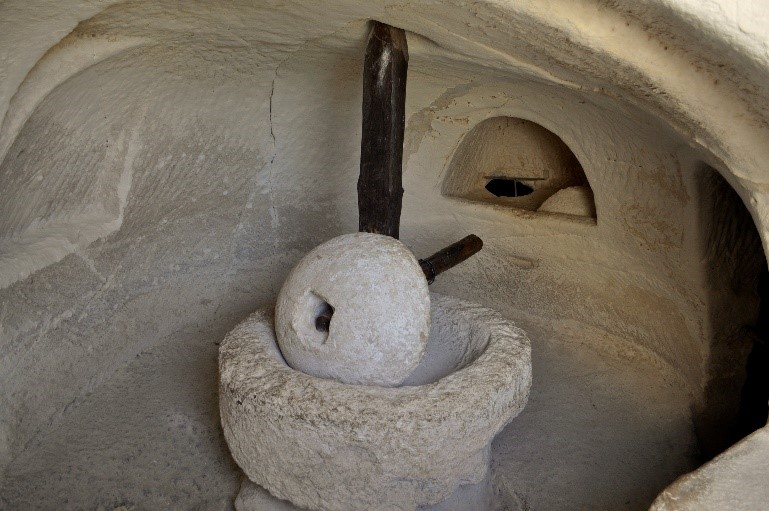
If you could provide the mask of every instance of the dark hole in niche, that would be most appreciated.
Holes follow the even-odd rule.
[[[489,180],[485,187],[488,191],[497,197],[520,197],[530,195],[534,190],[532,187],[516,179],[502,178],[494,178]]]
[[[328,332],[330,327],[330,323],[334,312],[334,308],[328,303],[324,301],[322,304],[320,304],[316,311],[315,324],[316,330],[320,332]]]

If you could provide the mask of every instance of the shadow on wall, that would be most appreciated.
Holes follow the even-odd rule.
[[[760,299],[760,307],[757,322],[752,332],[752,349],[747,361],[746,378],[742,391],[734,438],[735,442],[766,425],[769,418],[769,269],[764,262],[758,281],[758,292]]]
[[[701,257],[705,273],[706,298],[708,306],[707,330],[709,337],[704,402],[694,406],[694,421],[704,461],[714,457],[745,436],[766,423],[769,393],[767,376],[769,368],[766,351],[767,330],[765,317],[769,303],[769,294],[766,283],[766,263],[759,235],[751,216],[738,194],[714,168],[704,165],[698,170],[697,183],[700,206]],[[763,274],[764,285],[759,286],[759,277]]]
[[[474,127],[463,139],[450,163],[442,191],[444,195],[480,202],[502,205],[525,210],[595,218],[595,207],[592,191],[582,168],[575,155],[558,136],[538,124],[524,119],[509,117],[494,117],[483,121]]]

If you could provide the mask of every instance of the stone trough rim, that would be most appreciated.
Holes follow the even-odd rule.
[[[447,496],[460,484],[476,483],[483,478],[488,467],[488,450],[492,439],[525,407],[531,382],[530,343],[525,332],[493,310],[474,303],[432,293],[431,298],[438,310],[448,311],[460,309],[480,331],[469,335],[489,335],[489,344],[477,358],[458,370],[434,382],[416,386],[385,387],[346,384],[305,374],[288,366],[277,348],[271,311],[256,311],[227,335],[220,345],[220,404],[223,429],[234,458],[251,480],[265,487],[275,495],[305,506],[314,507],[305,495],[293,495],[284,481],[272,483],[283,466],[295,472],[292,459],[269,460],[265,467],[264,446],[240,445],[256,435],[270,435],[278,445],[284,439],[281,429],[266,428],[266,424],[281,424],[295,431],[310,431],[317,441],[322,438],[332,449],[347,446],[363,447],[374,455],[382,480],[408,478],[430,481],[428,496],[411,496],[417,505],[432,504]],[[375,502],[375,489],[364,488],[355,498],[358,503]],[[335,502],[322,509],[345,509],[343,503]],[[456,479],[450,483],[440,480],[447,474]],[[262,459],[252,460],[255,451],[246,452],[254,447]],[[445,467],[466,461],[468,466]]]
[[[346,384],[334,380],[312,376],[289,367],[276,347],[274,354],[281,358],[273,363],[273,370],[285,373],[295,379],[297,385],[304,387],[310,386],[329,391],[330,398],[341,394],[352,399],[364,397],[377,401],[382,400],[390,402],[395,398],[415,400],[422,397],[437,394],[445,398],[447,391],[469,380],[476,383],[486,380],[486,387],[507,382],[509,378],[502,372],[484,374],[485,378],[478,378],[480,372],[494,366],[501,368],[512,366],[523,370],[525,365],[517,358],[505,360],[501,355],[507,350],[498,343],[489,343],[486,349],[474,360],[458,370],[433,382],[421,385],[392,387],[382,387],[373,385]],[[480,305],[431,292],[431,298],[443,303],[452,302],[459,302],[466,306],[470,305],[487,320],[485,325],[496,329],[511,328],[528,340],[525,333],[510,321],[503,318],[498,312]],[[272,309],[267,310],[263,309],[253,313],[224,338],[220,346],[220,353],[226,351],[234,333],[242,331],[261,319],[264,324],[274,325]],[[237,397],[246,399],[257,390],[263,391],[265,387],[261,385],[267,372],[261,372],[240,380],[251,384],[232,386],[227,386]],[[220,370],[222,386],[231,380],[229,366],[222,364]],[[530,359],[530,349],[528,341],[525,346],[521,346]],[[335,408],[325,418],[333,420]],[[340,399],[340,404],[350,404],[348,399]],[[486,396],[495,392],[493,388],[489,393],[477,393]],[[420,415],[429,413],[424,411]],[[274,331],[271,336],[274,340]]]

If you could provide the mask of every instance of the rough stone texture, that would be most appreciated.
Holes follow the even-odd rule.
[[[480,483],[459,486],[449,497],[437,504],[429,506],[420,506],[418,511],[509,511],[509,508],[495,498],[495,492],[492,483],[491,472],[488,476]],[[300,508],[287,501],[276,498],[260,486],[245,478],[235,502],[236,511],[303,511],[307,508]]]
[[[233,456],[251,480],[269,490],[275,496],[315,510],[411,510],[445,500],[460,484],[479,483],[488,473],[490,440],[524,408],[531,383],[530,346],[524,333],[491,309],[435,294],[436,316],[445,318],[443,335],[467,335],[489,345],[471,364],[435,382],[420,386],[392,388],[345,384],[300,373],[285,365],[276,345],[270,313],[256,312],[227,335],[220,348],[220,409],[225,436]]]
[[[368,233],[355,233],[337,237],[322,244],[309,252],[290,273],[278,296],[275,312],[276,335],[283,357],[292,368],[314,376],[335,379],[344,383],[392,386],[401,384],[419,363],[427,345],[430,327],[430,300],[427,282],[417,260],[405,245],[390,236]],[[329,305],[334,309],[328,331],[318,330],[315,320]]]
[[[251,302],[271,304],[288,269],[303,253],[327,238],[355,230],[355,181],[359,165],[361,67],[367,19],[378,19],[409,30],[410,57],[404,173],[403,239],[419,254],[427,254],[471,231],[487,241],[483,252],[442,280],[451,292],[493,306],[502,302],[543,317],[582,322],[673,367],[698,401],[712,378],[713,323],[732,323],[731,315],[710,315],[709,271],[701,261],[696,241],[709,225],[698,225],[696,169],[703,160],[724,174],[745,200],[761,229],[769,210],[765,205],[765,113],[757,110],[766,91],[765,53],[739,26],[759,17],[686,2],[615,3],[605,9],[590,1],[552,3],[448,2],[438,8],[410,2],[388,7],[383,2],[290,2],[280,6],[242,2],[213,7],[202,3],[132,2],[118,5],[66,0],[54,7],[16,0],[2,3],[1,105],[10,105],[3,123],[1,173],[3,270],[14,283],[0,291],[3,306],[0,369],[1,465],[12,459],[71,402],[105,380],[156,336],[185,328],[193,316],[207,319],[236,310],[238,289],[252,288]],[[440,194],[445,168],[460,140],[477,124],[493,116],[523,117],[554,132],[577,156],[595,192],[599,224],[526,216],[494,205],[462,203]]]
[[[277,499],[264,489],[246,478],[244,478],[235,501],[235,509],[238,511],[301,511],[301,509],[285,500]]]
[[[621,374],[646,359],[682,380],[654,393],[690,392],[692,398],[679,409],[703,411],[704,396],[714,389],[739,388],[740,350],[731,350],[755,303],[723,286],[714,297],[712,275],[743,271],[735,244],[725,243],[719,257],[711,259],[700,243],[715,228],[696,176],[704,163],[722,175],[753,216],[719,232],[748,232],[753,221],[765,243],[769,238],[769,111],[769,4],[744,0],[598,0],[393,2],[355,0],[263,2],[7,0],[0,3],[0,164],[2,281],[0,309],[0,468],[13,462],[13,484],[24,484],[23,460],[44,454],[25,451],[75,417],[72,410],[138,355],[175,332],[196,334],[201,324],[216,324],[224,334],[247,312],[272,303],[289,269],[310,249],[328,238],[357,229],[355,181],[359,171],[361,70],[367,18],[407,29],[411,61],[407,94],[402,239],[421,256],[474,231],[487,242],[483,251],[439,280],[436,289],[493,307],[576,327],[562,342],[630,355],[611,374]],[[595,193],[598,222],[513,211],[495,204],[467,203],[440,194],[446,168],[463,136],[479,123],[496,115],[527,119],[555,133],[577,156]],[[516,488],[520,493],[563,494],[573,487],[620,499],[626,494],[609,488],[658,488],[653,466],[595,486],[614,453],[633,452],[633,428],[614,415],[615,406],[584,419],[613,425],[612,451],[591,450],[594,471],[555,493],[556,480]],[[716,398],[711,416],[722,416],[735,394]],[[590,407],[596,388],[586,385],[583,404]],[[562,423],[552,434],[560,439],[572,430]],[[65,460],[56,475],[68,484]],[[76,450],[94,436],[70,444]],[[712,218],[726,217],[716,205]]]
[[[70,406],[56,425],[37,436],[13,462],[0,485],[0,510],[49,510],[67,508],[110,511],[122,505],[130,510],[181,509],[204,511],[231,510],[243,476],[231,456],[223,436],[218,410],[218,352],[221,339],[257,306],[245,304],[237,312],[195,323],[167,338],[160,338],[107,381]],[[688,396],[661,368],[643,359],[596,351],[598,333],[574,328],[557,333],[558,322],[543,321],[539,327],[519,311],[506,307],[502,313],[524,329],[532,340],[532,386],[526,407],[492,442],[492,472],[495,491],[505,511],[596,509],[647,510],[657,494],[678,476],[697,467]],[[460,511],[489,511],[482,507],[467,506]],[[213,302],[211,308],[225,307],[226,302]],[[250,289],[234,292],[240,300]]]
[[[538,211],[589,217],[595,217],[595,206],[592,192],[589,187],[581,186],[575,186],[562,189],[558,191],[543,202]]]
[[[742,440],[727,451],[699,469],[680,478],[660,494],[651,507],[651,511],[751,511],[765,509],[769,506],[769,487],[767,475],[767,453],[769,453],[769,427],[764,427]]]

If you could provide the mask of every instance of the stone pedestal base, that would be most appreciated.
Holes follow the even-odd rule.
[[[479,483],[459,486],[446,500],[432,506],[420,507],[418,511],[492,511],[498,509],[489,471],[486,478]],[[279,499],[271,495],[267,490],[245,478],[235,502],[236,511],[307,511],[306,508],[300,508],[287,501]]]

